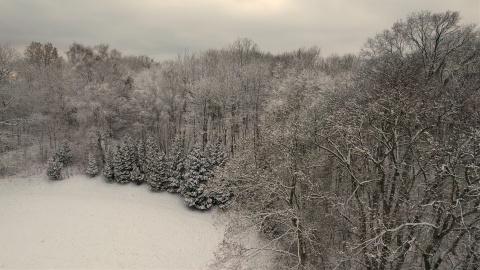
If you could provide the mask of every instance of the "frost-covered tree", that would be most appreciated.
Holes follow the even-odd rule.
[[[54,158],[51,158],[48,163],[47,171],[46,173],[50,180],[60,180],[61,178],[61,171],[63,167],[63,164],[59,161]]]
[[[133,166],[133,170],[131,171],[131,175],[130,177],[131,181],[137,184],[137,185],[141,185],[144,181],[144,176],[140,171],[139,167],[135,164]]]
[[[48,163],[47,174],[51,180],[59,180],[61,176],[61,170],[65,167],[71,163],[73,156],[72,152],[70,148],[68,140],[65,139],[61,144],[55,153],[54,156],[50,159]]]
[[[158,190],[166,190],[168,186],[169,182],[167,176],[167,162],[164,154],[162,153],[159,154],[159,159],[157,165],[157,169],[158,175],[157,182]]]
[[[213,178],[208,181],[207,185],[206,192],[205,191],[206,196],[212,199],[212,204],[217,206],[223,209],[227,207],[228,203],[234,196],[233,190],[231,182],[226,180],[224,177],[215,175]]]
[[[61,58],[58,54],[58,50],[49,42],[42,44],[38,42],[34,42],[32,41],[30,45],[25,49],[25,56],[26,60],[29,64],[36,65],[39,67],[46,67],[53,64],[58,64]]]
[[[137,141],[136,145],[137,163],[137,165],[139,169],[142,174],[145,174],[146,152],[145,141],[141,138]]]
[[[132,164],[128,162],[130,160],[129,159],[126,153],[125,155],[124,147],[117,145],[116,151],[115,151],[113,159],[114,167],[114,171],[115,179],[117,183],[125,184],[129,182],[130,180],[130,173],[132,169]]]
[[[138,163],[137,162],[137,155],[136,146],[132,137],[126,134],[123,140],[122,146],[124,154],[124,162],[128,164],[129,168],[133,169],[133,165]]]
[[[0,86],[8,80],[12,75],[14,71],[14,64],[16,61],[18,57],[18,52],[8,44],[1,44],[0,42]]]
[[[152,190],[166,190],[168,186],[167,169],[167,165],[165,155],[156,151],[147,150],[147,163],[146,161],[147,174],[149,178],[149,184]],[[152,149],[151,147],[147,147],[147,149]]]
[[[89,153],[88,158],[88,165],[86,169],[86,174],[91,177],[95,177],[98,173],[99,172],[98,167],[97,161],[95,157],[92,153]]]
[[[160,176],[159,168],[158,163],[159,165],[159,155],[160,155],[158,147],[153,137],[149,137],[145,143],[145,162],[144,160],[145,179],[150,186],[154,190],[158,190],[161,188],[158,184],[158,180]]]
[[[186,163],[184,151],[184,147],[182,142],[180,139],[176,138],[170,151],[167,159],[168,167],[167,166],[168,185],[167,190],[172,193],[178,193],[180,188],[183,184],[185,180],[184,175],[186,172]]]
[[[55,159],[63,165],[64,167],[70,165],[72,161],[73,157],[73,154],[70,147],[70,143],[69,141],[65,139],[58,148],[54,158]]]
[[[227,156],[222,145],[222,143],[219,139],[214,145],[209,145],[207,148],[207,157],[213,169],[216,167],[224,167],[227,159]]]
[[[115,180],[114,169],[114,154],[112,150],[110,149],[109,149],[106,156],[106,161],[104,167],[103,174],[107,182],[111,182]]]
[[[233,192],[230,181],[228,181],[221,175],[217,176],[217,172],[222,172],[221,170],[225,165],[227,160],[227,156],[224,150],[221,139],[219,140],[213,145],[209,144],[204,154],[208,165],[204,168],[209,171],[207,175],[208,180],[205,186],[203,196],[212,200],[207,202],[210,204],[217,205],[222,208],[226,207],[227,202],[233,198]]]
[[[115,179],[118,183],[125,184],[133,180],[131,178],[131,174],[133,167],[136,163],[136,158],[135,147],[133,143],[133,139],[130,136],[126,135],[123,140],[121,144],[117,146],[117,149],[114,155],[114,169]]]
[[[188,166],[185,174],[184,175],[184,181],[179,189],[179,193],[183,196],[185,201],[189,207],[194,207],[200,209],[209,209],[213,204],[213,200],[208,196],[208,192],[206,190],[208,180],[213,176],[212,171],[212,166],[206,157],[198,147],[194,147],[190,152],[187,158],[187,162]]]

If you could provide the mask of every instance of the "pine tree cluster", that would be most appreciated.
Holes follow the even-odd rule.
[[[124,184],[133,182],[139,185],[146,182],[152,191],[166,191],[180,194],[188,206],[199,209],[207,209],[214,205],[222,205],[232,197],[231,192],[226,189],[222,190],[209,188],[209,184],[214,177],[214,173],[217,168],[223,167],[226,161],[226,156],[220,143],[207,147],[204,152],[198,147],[193,147],[188,153],[181,139],[176,139],[167,155],[162,152],[151,136],[146,140],[139,139],[135,142],[128,134],[116,147],[107,151],[103,174],[107,181]]]
[[[46,173],[50,180],[61,180],[61,170],[72,162],[73,156],[70,146],[69,140],[64,140],[57,149],[53,157],[49,160]]]

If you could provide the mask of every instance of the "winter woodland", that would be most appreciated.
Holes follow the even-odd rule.
[[[424,11],[412,14],[367,40],[359,54],[322,56],[319,48],[313,47],[277,54],[262,51],[251,39],[241,38],[224,48],[193,52],[180,52],[175,60],[157,62],[146,56],[128,56],[106,44],[92,46],[73,42],[63,58],[53,44],[33,42],[21,53],[6,44],[0,44],[0,174],[13,175],[40,166],[52,181],[68,178],[68,168],[78,168],[90,177],[101,176],[105,181],[148,186],[152,191],[178,194],[189,208],[204,210],[217,206],[223,212],[234,215],[214,266],[220,269],[235,268],[227,259],[237,258],[240,264],[245,253],[274,252],[275,269],[480,269],[480,33],[476,25],[463,25],[457,12],[433,13]],[[251,250],[228,240],[236,232],[253,228],[267,243],[257,250]]]

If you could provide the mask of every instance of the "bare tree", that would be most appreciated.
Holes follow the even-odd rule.
[[[10,45],[6,44],[0,44],[0,85],[4,84],[12,75],[14,75],[15,70],[14,69],[15,62],[19,60],[19,53],[13,48]]]

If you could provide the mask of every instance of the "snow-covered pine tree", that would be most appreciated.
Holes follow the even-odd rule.
[[[185,157],[184,150],[184,146],[181,140],[177,137],[174,141],[169,153],[167,160],[167,170],[166,175],[168,178],[167,191],[173,193],[179,193],[179,188],[183,185],[184,179],[184,175],[186,171]]]
[[[132,182],[136,183],[137,185],[141,185],[144,181],[144,176],[140,171],[139,167],[135,164],[133,166],[133,170],[131,171],[131,175],[130,177]]]
[[[125,184],[129,182],[130,180],[130,172],[131,170],[128,165],[125,161],[126,160],[124,152],[124,148],[119,145],[117,145],[116,150],[113,157],[114,171],[115,179],[117,183]]]
[[[145,174],[145,166],[146,152],[145,141],[141,138],[137,141],[136,145],[137,159],[137,166],[138,166],[141,173],[144,174]]]
[[[207,192],[206,192],[208,197],[212,198],[213,202],[213,205],[216,205],[222,209],[226,207],[228,202],[233,198],[233,191],[231,186],[231,182],[226,180],[224,177],[216,176],[209,180],[207,187]]]
[[[214,169],[217,167],[222,167],[225,165],[227,156],[224,150],[221,140],[220,140],[215,143],[216,144],[211,144],[207,145],[206,151],[206,155],[210,163],[213,167]]]
[[[51,157],[49,161],[46,173],[50,180],[60,180],[61,178],[61,171],[63,167],[63,164],[60,162],[54,157]]]
[[[63,165],[63,167],[68,166],[71,162],[73,158],[73,154],[71,150],[69,141],[66,138],[61,144],[57,150],[54,158],[55,159]]]
[[[125,163],[129,166],[131,172],[132,169],[133,171],[133,165],[138,163],[137,162],[137,157],[136,146],[132,137],[127,134],[124,138],[123,140],[123,144],[122,144],[124,151],[124,158]]]
[[[130,136],[126,135],[123,140],[121,144],[117,146],[117,150],[114,156],[114,169],[115,179],[118,183],[125,184],[131,181],[131,173],[133,169],[133,165],[136,164],[135,150],[132,138]]]
[[[106,156],[106,159],[104,167],[103,174],[107,182],[111,182],[115,180],[114,169],[114,154],[112,150],[110,149],[109,149]]]
[[[208,193],[206,190],[208,180],[212,177],[212,166],[205,155],[200,149],[199,147],[193,147],[187,158],[187,165],[188,163],[187,171],[184,176],[185,180],[179,190],[185,201],[189,207],[194,207],[198,209],[209,209],[213,204],[213,200],[207,195]]]
[[[167,173],[168,169],[167,168],[167,161],[165,155],[166,154],[160,153],[159,157],[158,170],[159,177],[158,180],[158,184],[160,188],[160,190],[167,190],[169,182],[168,180]]]
[[[215,144],[213,150],[212,155],[210,158],[213,166],[218,167],[224,167],[227,160],[227,156],[223,146],[221,140],[218,140]]]
[[[226,154],[221,140],[219,140],[213,145],[209,144],[206,150],[206,155],[211,166],[212,174],[211,178],[208,181],[204,195],[207,199],[211,197],[213,205],[216,205],[222,208],[226,207],[228,201],[230,201],[233,197],[233,193],[232,188],[229,181],[228,182],[225,178],[221,176],[222,169],[225,165],[227,160],[227,154]],[[216,176],[218,172],[220,175]]]
[[[152,136],[148,138],[145,144],[145,156],[144,167],[146,178],[146,182],[148,183],[152,190],[159,190],[160,186],[158,185],[159,171],[158,162],[159,164],[159,150]]]
[[[90,152],[88,156],[88,164],[86,170],[86,174],[91,177],[93,178],[94,177],[98,174],[98,166],[97,161],[94,155]]]
[[[146,176],[147,181],[150,186],[152,190],[163,190],[167,189],[167,184],[168,184],[166,172],[166,162],[164,154],[160,152],[153,138],[149,137],[147,140],[145,148],[146,148],[145,166]]]

